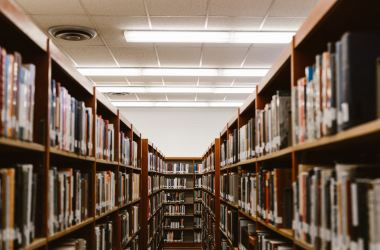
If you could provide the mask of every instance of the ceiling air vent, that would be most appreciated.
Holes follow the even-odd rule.
[[[70,41],[81,41],[88,40],[92,39],[96,37],[97,33],[94,29],[86,27],[78,26],[69,26],[63,25],[65,26],[55,26],[48,29],[49,33],[56,38],[57,38]]]

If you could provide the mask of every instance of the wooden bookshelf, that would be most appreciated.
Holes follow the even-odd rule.
[[[95,225],[106,220],[112,221],[114,234],[114,250],[122,249],[120,242],[121,238],[120,223],[118,213],[122,210],[129,210],[133,206],[140,206],[141,211],[144,206],[140,205],[147,200],[142,197],[119,205],[118,196],[118,188],[120,184],[116,177],[116,203],[113,209],[97,216],[95,210],[95,199],[96,195],[95,178],[97,171],[109,170],[115,173],[119,171],[129,173],[137,173],[141,175],[140,184],[144,178],[140,162],[144,161],[141,149],[141,134],[117,108],[113,106],[107,98],[96,90],[91,82],[80,74],[73,66],[71,62],[58,48],[47,35],[46,36],[12,0],[2,0],[0,4],[0,24],[3,33],[8,35],[0,37],[0,46],[4,48],[10,53],[19,52],[25,63],[32,63],[36,66],[34,120],[33,142],[22,141],[6,138],[0,138],[0,151],[12,163],[18,163],[17,158],[21,153],[23,162],[29,162],[41,166],[36,170],[41,171],[42,180],[38,184],[41,191],[38,195],[40,202],[36,216],[36,238],[27,246],[21,249],[48,249],[70,238],[83,238],[87,240],[88,249],[95,249]],[[91,157],[72,152],[62,150],[50,144],[50,104],[49,94],[51,87],[51,83],[53,79],[58,81],[67,89],[69,94],[79,101],[83,101],[87,107],[91,109],[93,114],[92,125],[94,129],[92,136],[92,147]],[[61,168],[67,166],[89,173],[89,196],[88,217],[79,223],[49,235],[48,226],[49,203],[53,202],[48,198],[48,186],[49,180],[48,171],[54,166]],[[97,158],[95,152],[95,118],[96,114],[110,121],[114,126],[114,157],[113,161]],[[123,130],[130,139],[137,142],[137,165],[124,165],[121,161],[119,139],[119,134]],[[144,245],[144,237],[146,228],[141,227],[128,242],[139,236],[140,246]],[[141,219],[147,215],[140,211]],[[140,187],[141,191],[145,189]]]

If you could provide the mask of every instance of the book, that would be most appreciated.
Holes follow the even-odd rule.
[[[96,158],[112,161],[114,161],[114,125],[107,120],[103,119],[101,115],[97,115],[96,120],[95,132],[96,136],[95,144],[96,146]]]
[[[61,243],[55,244],[51,247],[54,250],[86,250],[87,248],[87,242],[85,239],[81,238],[76,238],[74,239],[68,239]]]
[[[113,243],[113,222],[111,221],[107,221],[107,222],[95,225],[95,235],[96,249],[113,249],[114,244]]]
[[[36,66],[33,64],[23,64],[21,54],[17,52],[10,53],[4,48],[0,47],[0,89],[2,94],[0,98],[0,108],[1,112],[0,127],[0,134],[4,137],[26,141],[33,141],[34,105]]]
[[[93,139],[92,131],[93,131],[92,125],[93,113],[92,108],[86,107],[84,101],[78,101],[75,97],[71,96],[67,89],[59,82],[53,79],[50,85],[50,124],[50,145],[64,151],[74,152],[80,155],[91,156],[93,155],[92,149]]]
[[[96,173],[96,181],[95,185],[96,191],[96,215],[99,215],[113,209],[116,205],[115,201],[116,197],[116,182],[115,173],[111,171],[100,171]],[[131,193],[132,189],[130,189]]]
[[[84,221],[88,217],[89,205],[89,175],[83,171],[71,168],[53,167],[49,170],[48,183],[48,198],[49,202],[48,217],[48,234],[51,235]]]

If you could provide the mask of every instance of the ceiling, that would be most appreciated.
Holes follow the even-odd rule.
[[[69,56],[76,67],[163,67],[216,68],[250,68],[254,67],[269,68],[286,45],[272,44],[183,44],[126,43],[123,34],[123,30],[208,30],[239,31],[296,31],[305,19],[317,0],[64,0],[16,0],[32,18],[46,33],[49,27],[57,25],[78,25],[91,27],[97,30],[98,36],[93,40],[78,42],[71,42],[60,40],[55,40],[57,45]],[[200,87],[204,86],[219,87],[252,87],[260,81],[261,77],[234,77],[160,76],[134,76],[130,77],[110,76],[96,76],[88,78],[98,85],[145,86],[183,86]],[[149,102],[161,101],[165,102],[178,101],[196,101],[243,102],[250,94],[180,93],[138,93],[121,95],[107,95],[113,100]]]

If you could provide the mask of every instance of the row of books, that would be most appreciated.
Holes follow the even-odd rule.
[[[277,168],[271,171],[262,169],[258,173],[257,194],[257,215],[267,222],[275,225],[278,227],[290,228],[292,223],[291,216],[289,216],[292,212],[292,170],[289,168]]]
[[[165,192],[164,195],[164,202],[185,202],[185,192]]]
[[[211,151],[205,159],[204,159],[202,163],[203,171],[199,172],[202,173],[209,171],[215,170],[215,155],[213,150],[212,153]]]
[[[221,228],[226,234],[234,245],[237,245],[238,239],[238,213],[237,209],[232,208],[224,204],[220,204],[220,226]]]
[[[184,228],[185,226],[184,222],[184,218],[165,218],[164,225],[165,228],[175,229]]]
[[[150,239],[151,239],[155,236],[160,236],[159,234],[157,235],[154,234],[159,230],[162,231],[163,223],[162,223],[164,220],[163,210],[160,210],[152,217],[147,226],[147,236],[148,234]]]
[[[257,109],[256,112],[255,123],[256,121],[255,130],[256,134],[255,141],[255,151],[258,156],[274,152],[291,145],[291,124],[290,114],[291,108],[291,101],[289,93],[282,91],[277,91],[275,95],[272,96],[271,102],[266,104],[263,110]]]
[[[194,163],[194,173],[202,173],[203,171],[203,164],[201,163]]]
[[[206,192],[202,192],[202,200],[204,205],[207,209],[213,213],[214,210],[215,212],[215,200],[214,196]]]
[[[96,215],[99,215],[113,209],[116,206],[115,199],[116,182],[115,173],[111,171],[101,171],[96,173],[96,180],[95,178],[96,186],[95,184],[96,191]]]
[[[231,202],[236,205],[238,205],[239,197],[239,191],[240,177],[238,173],[234,172],[229,172],[231,173],[224,173],[224,174],[220,176],[220,197]]]
[[[201,188],[202,186],[202,177],[200,176],[196,176],[194,186],[196,188]]]
[[[61,231],[84,220],[88,217],[88,212],[90,208],[89,187],[90,180],[88,174],[82,171],[71,168],[60,168],[54,167],[49,170],[48,183],[48,198],[49,202],[48,217],[48,232],[50,236],[56,232]]]
[[[252,173],[242,173],[240,179],[240,192],[239,207],[244,211],[256,217],[257,203],[256,199],[257,195],[257,185],[256,174]]]
[[[194,227],[197,228],[201,228],[202,227],[202,223],[200,222],[202,222],[200,217],[194,217]]]
[[[280,238],[269,231],[264,229],[259,229],[255,223],[251,221],[244,218],[239,218],[239,249],[245,250],[252,249],[273,250],[271,249],[282,250],[289,250],[293,249],[292,242],[287,241]]]
[[[165,184],[164,188],[169,188],[176,189],[187,188],[187,178],[183,177],[166,177],[165,180]]]
[[[165,162],[164,171],[164,173],[184,174],[190,173],[194,173],[194,169],[192,165],[191,167],[191,164],[186,162]]]
[[[164,242],[168,242],[168,243],[172,242],[174,243],[179,242],[183,242],[184,240],[184,232],[182,231],[167,231],[164,236]]]
[[[163,173],[164,169],[164,164],[165,166],[164,160],[156,154],[151,152],[149,152],[148,155],[148,169],[149,171],[153,171]]]
[[[380,215],[379,211],[380,207],[379,199],[380,195],[380,169],[378,165],[351,164],[338,164],[334,166],[321,166],[300,164],[298,168],[298,175],[297,182],[293,183],[294,215],[293,227],[296,239],[307,242],[317,248],[324,249],[375,249],[379,244],[379,237],[380,227],[379,221]]]
[[[202,204],[200,203],[195,203],[194,206],[194,213],[197,214],[201,214],[202,210]]]
[[[123,249],[127,248],[128,243],[131,238],[139,229],[140,222],[139,219],[139,206],[135,205],[130,208],[130,210],[124,210],[120,211],[118,215],[121,223],[121,240],[122,238],[121,246],[122,244]],[[131,244],[129,243],[129,245],[133,245]]]
[[[68,239],[63,242],[57,244],[53,244],[55,245],[51,247],[51,249],[56,250],[84,250],[88,249],[87,245],[87,240],[82,238],[75,238],[71,239]],[[49,247],[50,249],[50,246]]]
[[[202,241],[202,234],[199,232],[194,232],[194,243],[201,243]]]
[[[32,242],[36,235],[35,231],[38,229],[36,223],[36,208],[38,189],[38,175],[32,172],[34,168],[32,164],[17,164],[16,166],[9,168],[0,168],[0,200],[1,207],[0,212],[1,216],[0,233],[1,237],[0,244],[0,249],[11,249],[18,248],[29,245]]]
[[[134,173],[127,173],[119,171],[119,203],[121,204],[125,204],[132,201],[136,200],[140,198],[140,191],[139,193],[140,187],[140,174]]]
[[[149,174],[148,179],[148,194],[152,194],[151,193],[159,190],[164,187],[165,180],[164,176],[156,175],[150,176]]]
[[[336,133],[357,125],[379,118],[379,114],[378,77],[378,73],[377,60],[380,55],[380,50],[377,45],[380,40],[379,32],[373,31],[366,32],[348,32],[343,35],[340,40],[335,43],[328,43],[326,51],[321,54],[316,55],[314,65],[305,68],[305,77],[301,78],[297,81],[297,85],[292,87],[292,106],[293,114],[292,121],[294,125],[293,127],[294,143],[300,143]],[[361,85],[365,81],[366,87],[362,89]]]
[[[95,225],[95,236],[96,250],[104,250],[113,249],[114,245],[113,244],[113,222],[111,221],[107,221],[107,222]]]
[[[227,147],[223,149],[224,151],[224,153],[222,152],[221,154],[225,154],[225,156],[224,166],[228,164],[232,164],[238,162],[239,156],[239,144],[238,140],[239,138],[238,131],[239,133],[238,129],[234,128],[227,136],[226,142],[225,144]]]
[[[203,207],[204,212],[202,214],[202,225],[203,223],[202,232],[202,249],[212,250],[216,249],[216,243],[215,238],[216,228],[215,221],[213,217],[214,216],[210,214],[206,208],[207,207]],[[216,229],[219,230],[219,229],[220,228]]]
[[[255,152],[255,122],[254,118],[252,118],[248,120],[246,124],[240,127],[239,132],[239,160],[241,161],[246,160],[252,158],[256,155]]]
[[[128,166],[139,167],[138,162],[138,144],[137,142],[130,139],[124,132],[120,132],[119,134],[120,150],[120,161],[122,165]]]
[[[115,156],[114,153],[114,124],[111,123],[107,120],[103,119],[101,115],[98,115],[96,118],[95,134],[96,134],[95,140],[96,154],[96,158],[112,161],[114,161]]]
[[[186,213],[186,206],[184,205],[168,205],[164,207],[164,211],[165,215],[185,215]]]
[[[164,197],[164,192],[160,192],[152,196],[148,199],[148,207],[147,212],[148,210],[147,216],[148,218],[158,210],[162,205]]]
[[[69,94],[68,90],[59,83],[53,79],[51,82],[50,97],[50,142],[51,146],[56,147],[61,150],[72,152],[82,155],[92,156],[93,154],[92,150],[93,138],[92,132],[93,130],[93,111],[91,107],[86,107],[84,102],[78,100]]]
[[[4,48],[0,47],[0,88],[2,94],[0,98],[1,121],[0,124],[0,134],[5,137],[27,141],[33,141],[34,104],[36,68],[34,64],[23,64],[21,54],[17,52],[9,53]]]
[[[214,193],[215,187],[215,175],[213,174],[206,174],[208,175],[203,175],[202,178],[202,186],[205,190],[206,189],[211,192]]]

